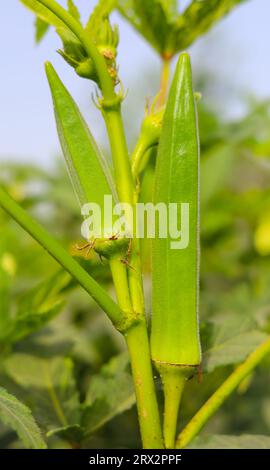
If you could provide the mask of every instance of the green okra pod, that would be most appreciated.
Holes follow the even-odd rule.
[[[46,63],[45,68],[52,95],[59,138],[73,185],[76,193],[81,204],[89,202],[97,202],[102,208],[104,200],[104,195],[113,195],[115,200],[116,196],[111,174],[107,164],[77,106],[70,94],[61,81],[53,67],[50,63]]]
[[[201,363],[198,316],[199,278],[199,146],[196,107],[194,97],[190,59],[187,53],[182,53],[179,59],[171,87],[165,112],[158,151],[154,190],[154,203],[177,203],[177,219],[180,237],[177,244],[170,234],[165,238],[159,238],[158,233],[153,241],[152,267],[153,271],[153,309],[151,339],[152,358],[160,372],[164,387],[165,401],[164,430],[166,447],[173,447],[178,410],[181,395],[186,378]],[[168,219],[166,223],[169,229]]]
[[[117,200],[117,196],[111,172],[103,155],[99,149],[90,131],[77,106],[70,94],[61,81],[53,67],[50,63],[46,63],[46,72],[52,95],[59,138],[74,189],[81,205],[89,203],[96,203],[101,210],[101,236],[97,239],[93,245],[94,249],[104,256],[109,256],[115,252],[126,248],[127,244],[127,240],[108,239],[107,233],[111,232],[112,222],[110,215],[106,220],[106,212],[104,209],[105,200],[103,196],[110,197],[113,206]]]

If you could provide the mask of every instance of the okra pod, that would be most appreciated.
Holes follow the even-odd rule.
[[[50,63],[46,63],[46,72],[52,95],[59,138],[74,189],[81,205],[89,203],[96,203],[102,210],[102,217],[104,214],[104,196],[111,196],[113,205],[117,200],[117,196],[114,184],[110,170],[104,157],[97,145],[89,129],[76,104],[54,69]],[[107,231],[111,230],[111,221],[109,217],[107,221],[101,218],[102,228],[101,238],[105,237]],[[106,243],[106,248],[111,248],[108,243]],[[117,243],[111,243],[110,245],[117,245]]]
[[[196,106],[194,97],[190,59],[188,53],[182,53],[179,59],[171,87],[164,117],[158,151],[153,200],[156,205],[161,202],[166,204],[177,203],[177,221],[181,228],[178,242],[173,246],[174,241],[171,235],[160,239],[157,232],[153,244],[152,264],[153,274],[153,282],[151,348],[153,361],[160,372],[164,388],[165,401],[164,424],[165,446],[174,447],[175,431],[180,400],[185,381],[194,368],[198,367],[201,361],[198,315],[199,281],[199,145]]]

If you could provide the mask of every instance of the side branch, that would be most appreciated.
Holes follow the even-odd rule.
[[[253,369],[257,366],[270,351],[270,337],[265,342],[260,345],[254,352],[249,355],[245,362],[238,366],[235,370],[216,391],[201,408],[182,431],[179,435],[176,444],[176,448],[185,448],[199,432],[202,428],[230,395],[239,385],[247,375],[251,373]]]

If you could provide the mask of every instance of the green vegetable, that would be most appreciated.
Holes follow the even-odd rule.
[[[59,137],[70,175],[73,185],[81,204],[88,202],[95,202],[103,206],[103,199],[104,195],[112,195],[116,196],[110,171],[105,159],[98,148],[94,139],[76,104],[56,73],[53,67],[50,63],[46,63],[46,72],[52,94]]]
[[[105,221],[103,215],[107,213],[104,209],[104,196],[111,196],[113,205],[117,199],[117,195],[114,186],[111,173],[106,161],[99,149],[93,137],[76,104],[58,76],[51,64],[47,62],[46,67],[46,71],[53,98],[56,120],[59,137],[71,179],[76,193],[81,204],[90,203],[97,203],[101,211],[101,236],[97,239],[93,240],[93,247],[100,255],[110,257],[117,252],[124,252],[127,250],[128,240],[121,238],[109,239],[113,234],[110,235],[112,222],[110,213]]]
[[[62,148],[66,161],[74,188],[81,204],[91,202],[97,203],[99,207],[104,208],[104,195],[112,196],[115,201],[117,198],[109,168],[103,156],[97,146],[76,104],[56,73],[53,67],[50,63],[46,63],[46,71],[53,99],[58,132]],[[111,229],[104,226],[103,229]]]
[[[180,57],[166,107],[169,88],[171,59],[194,41],[237,4],[246,0],[190,0],[186,8],[176,0],[96,0],[84,23],[75,0],[21,0],[35,15],[36,42],[40,42],[50,27],[54,27],[62,43],[60,54],[78,75],[96,82],[96,103],[105,122],[114,170],[113,181],[108,167],[76,105],[50,64],[46,68],[53,99],[60,140],[79,203],[95,203],[82,208],[85,229],[95,222],[101,229],[101,233],[85,234],[88,242],[79,248],[71,239],[77,220],[66,182],[55,175],[51,178],[38,168],[8,166],[1,171],[0,206],[32,236],[64,269],[44,281],[43,268],[54,268],[53,260],[37,263],[39,249],[28,238],[12,251],[19,239],[16,229],[1,211],[0,244],[0,342],[2,355],[1,382],[12,389],[17,398],[0,387],[0,420],[5,424],[0,439],[4,446],[19,447],[8,427],[15,431],[26,447],[45,448],[44,435],[50,447],[86,448],[100,427],[130,407],[136,399],[142,443],[144,449],[185,448],[235,389],[242,393],[256,378],[252,371],[270,352],[267,311],[269,275],[266,258],[254,257],[253,235],[259,256],[267,255],[269,196],[264,174],[260,185],[261,162],[249,161],[247,171],[242,157],[233,168],[235,156],[266,156],[269,149],[269,103],[257,107],[244,121],[228,125],[205,109],[201,115],[205,121],[202,127],[202,175],[203,241],[205,249],[203,306],[206,320],[203,326],[204,373],[244,361],[213,394],[175,439],[178,411],[186,380],[194,375],[201,360],[198,320],[199,222],[199,157],[196,110],[199,94],[193,93],[190,61],[186,53]],[[140,134],[130,157],[121,110],[125,94],[117,64],[118,28],[110,24],[109,16],[116,7],[159,53],[163,63],[158,93],[142,124]],[[126,341],[129,354],[116,357],[96,376],[88,377],[88,371],[100,369],[101,362],[123,347],[114,336],[109,342],[106,324],[100,323],[95,313],[90,320],[85,313],[85,298],[76,295],[70,311],[49,328],[44,328],[60,311],[65,297],[78,282],[97,303]],[[49,225],[62,220],[64,240],[71,243],[69,252],[22,208],[38,211],[40,201],[52,198],[57,204],[44,214]],[[153,319],[150,348],[142,269],[146,270],[153,250]],[[165,401],[164,421],[162,433],[151,358],[162,378]],[[116,220],[111,213],[119,200],[125,204],[126,220],[133,229],[133,235],[121,236],[124,223],[112,226]],[[158,205],[156,219],[160,229],[170,229],[152,242],[153,223],[150,201]],[[233,181],[226,181],[231,170],[244,175],[240,200]],[[208,290],[214,270],[219,280],[210,297]],[[35,284],[36,275],[42,283],[21,297],[24,286]],[[250,187],[250,162],[256,171],[256,187]],[[31,180],[36,185],[45,177],[41,193],[32,192]],[[112,446],[132,444],[128,435],[122,441],[113,439]],[[135,214],[137,201],[144,203],[144,214]],[[91,252],[92,248],[108,261],[101,264]],[[114,285],[116,302],[106,291],[111,288],[109,281]],[[65,206],[65,217],[58,217],[59,206]],[[112,209],[107,206],[106,195],[112,198]],[[234,294],[231,288],[239,279],[244,284],[237,285]],[[143,222],[145,238],[140,240]],[[197,397],[192,397],[193,406],[197,406]],[[251,259],[250,270],[243,276]],[[228,264],[228,248],[232,248]],[[31,266],[31,274],[24,266]]]
[[[154,203],[178,203],[178,220],[181,213],[181,203],[189,204],[189,227],[185,220],[181,220],[181,228],[189,229],[189,238],[182,249],[172,249],[171,238],[160,238],[156,237],[153,241],[153,311],[151,341],[152,357],[161,374],[164,385],[165,401],[165,412],[164,423],[165,443],[167,447],[173,447],[178,407],[182,390],[187,376],[201,363],[201,354],[199,337],[198,312],[199,240],[199,152],[196,109],[193,90],[190,60],[187,53],[183,53],[179,59],[170,92],[163,123],[158,153],[154,192]]]

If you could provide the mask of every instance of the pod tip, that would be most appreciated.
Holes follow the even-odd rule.
[[[189,65],[190,61],[190,56],[188,52],[187,51],[183,51],[180,55],[179,57],[179,61],[181,61],[183,63],[188,63]]]
[[[45,71],[48,79],[50,82],[50,79],[57,76],[56,72],[52,64],[50,63],[52,62],[46,61],[44,64]]]

